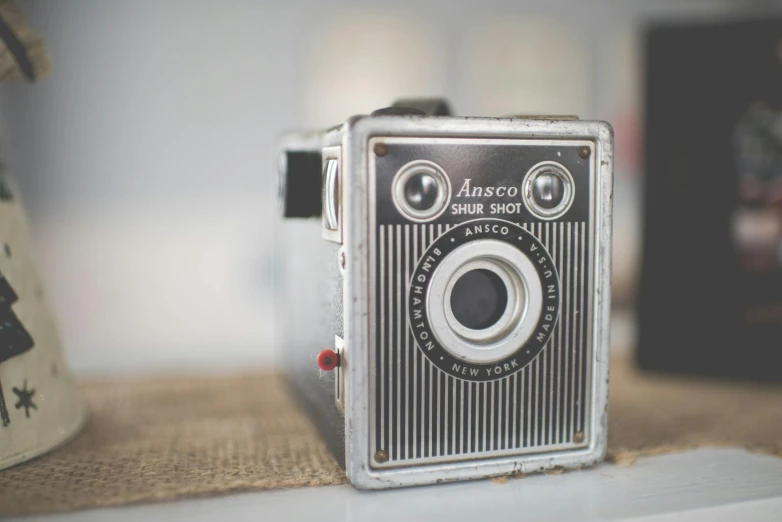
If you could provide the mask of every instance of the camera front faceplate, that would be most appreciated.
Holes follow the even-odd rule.
[[[585,140],[416,137],[374,136],[369,141],[370,248],[375,254],[369,279],[373,292],[372,312],[377,318],[369,360],[375,375],[370,399],[371,447],[374,468],[393,467],[587,447],[590,400],[587,394],[590,344],[587,335],[591,313],[590,243],[589,238],[591,175],[594,143]],[[482,261],[514,268],[526,303],[516,327],[497,341],[479,344],[460,334],[458,322],[443,320],[452,304],[437,288],[459,283],[458,269]],[[442,211],[428,219],[411,219],[397,204],[399,173],[418,162],[429,162],[448,178]],[[554,219],[536,214],[524,185],[529,174],[546,162],[555,164],[573,180],[568,208]],[[546,288],[545,310],[530,294],[540,294]],[[465,256],[458,256],[467,246],[472,251]],[[524,259],[533,269],[524,271]]]

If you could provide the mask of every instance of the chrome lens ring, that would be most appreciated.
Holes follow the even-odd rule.
[[[449,254],[438,267],[432,276],[427,295],[427,313],[435,337],[445,349],[460,359],[476,363],[487,363],[504,359],[520,349],[534,332],[543,307],[543,290],[535,267],[528,257],[518,249],[502,241],[489,239],[472,241],[459,247]],[[506,309],[500,318],[488,328],[477,330],[467,328],[455,318],[451,309],[451,293],[456,282],[463,274],[476,269],[487,270],[496,274],[505,285],[508,295]]]
[[[415,222],[427,222],[441,215],[446,209],[450,200],[451,190],[450,182],[444,170],[438,165],[430,161],[422,160],[417,160],[406,164],[396,174],[392,182],[392,200],[397,210],[408,219]],[[427,208],[416,208],[409,202],[406,193],[406,185],[413,177],[423,175],[434,181],[437,192],[432,204]]]
[[[522,183],[524,202],[528,210],[541,219],[546,220],[551,220],[556,219],[564,215],[570,208],[574,200],[575,190],[574,180],[570,172],[562,165],[556,162],[550,161],[545,161],[535,165],[527,172]],[[538,202],[535,195],[535,183],[538,177],[543,175],[554,176],[562,185],[563,194],[558,204],[551,208],[547,208]]]

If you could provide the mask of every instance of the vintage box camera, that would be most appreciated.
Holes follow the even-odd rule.
[[[285,136],[279,150],[281,211],[286,218],[277,229],[278,263],[276,312],[281,362],[289,382],[355,487],[374,489],[532,472],[555,467],[573,468],[596,463],[605,454],[610,284],[613,135],[609,124],[566,117],[459,118],[448,116],[445,102],[413,99],[321,132]]]

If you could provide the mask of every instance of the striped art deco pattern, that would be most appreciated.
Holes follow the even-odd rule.
[[[372,427],[373,451],[384,450],[388,466],[463,459],[479,454],[483,456],[528,453],[580,447],[588,440],[589,367],[590,303],[588,230],[584,222],[550,223],[521,223],[546,246],[555,262],[560,279],[562,300],[559,320],[553,334],[543,351],[527,366],[513,375],[488,383],[475,383],[450,376],[431,364],[415,343],[410,331],[406,306],[409,279],[417,261],[438,236],[448,229],[450,225],[414,224],[377,226],[377,273],[375,339]]]

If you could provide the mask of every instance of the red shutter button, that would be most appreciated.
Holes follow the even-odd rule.
[[[333,351],[329,349],[325,349],[320,352],[317,357],[317,364],[320,369],[324,371],[331,371],[338,366],[339,362],[339,356]]]

